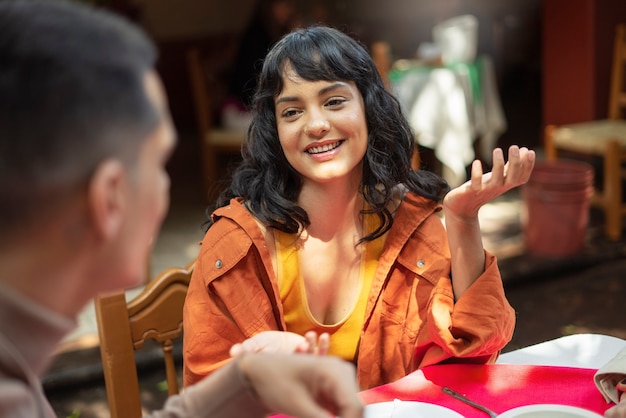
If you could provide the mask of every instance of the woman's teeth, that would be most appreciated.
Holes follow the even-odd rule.
[[[324,146],[315,147],[308,149],[306,152],[310,154],[316,154],[326,152],[336,148],[340,145],[342,141],[340,141],[330,144],[322,145]]]

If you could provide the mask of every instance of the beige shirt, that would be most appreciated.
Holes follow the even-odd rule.
[[[35,417],[56,418],[56,415],[47,401],[40,382],[40,377],[49,365],[58,344],[75,326],[76,321],[48,310],[23,297],[0,283],[0,418],[31,418]],[[211,377],[186,390],[182,395],[170,397],[162,410],[152,413],[151,417],[199,417],[228,418],[241,416],[252,417],[264,417],[268,412],[260,403],[241,374],[236,362],[232,362]]]

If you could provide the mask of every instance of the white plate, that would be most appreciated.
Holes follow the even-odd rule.
[[[426,418],[464,418],[458,413],[448,408],[434,404],[420,402],[406,401],[401,401],[397,399],[391,402],[384,402],[371,404],[365,406],[364,418],[417,418],[421,417]]]
[[[602,416],[591,411],[577,407],[553,404],[538,404],[534,405],[530,405],[514,408],[498,415],[498,418],[601,418]]]

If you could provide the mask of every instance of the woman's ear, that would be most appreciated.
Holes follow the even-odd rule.
[[[120,160],[110,159],[99,164],[91,178],[88,191],[88,203],[89,217],[92,221],[93,230],[98,237],[104,240],[110,240],[117,236],[124,221],[126,206],[126,200],[124,190],[126,186],[126,173],[123,165]]]

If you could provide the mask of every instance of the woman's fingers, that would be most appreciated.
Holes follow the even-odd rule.
[[[512,188],[527,182],[534,166],[535,156],[534,151],[529,150],[525,147],[511,146],[509,150],[509,160],[506,165],[505,174],[505,184],[510,188]]]
[[[476,190],[480,190],[482,186],[483,180],[483,175],[482,164],[480,160],[474,160],[471,167],[471,172],[470,185],[471,189]]]
[[[534,167],[536,155],[534,151],[524,147],[520,149],[520,158],[522,166],[522,170],[521,175],[519,180],[520,184],[526,183],[528,181]]]
[[[534,166],[535,160],[535,152],[524,147],[519,147],[516,145],[511,145],[508,151],[508,161],[505,163],[504,155],[502,150],[498,148],[493,151],[493,164],[491,172],[483,176],[483,182],[492,186],[504,186],[505,190],[511,189],[527,182]],[[472,180],[477,173],[474,173],[474,164],[472,167]],[[473,180],[472,187],[476,188]]]
[[[328,333],[321,333],[318,338],[317,332],[313,331],[309,331],[304,336],[305,340],[299,347],[298,353],[305,353],[318,355],[325,356],[328,352],[330,344],[330,337]]]
[[[236,357],[245,351],[240,343],[237,343],[233,345],[230,350],[229,353],[231,357]]]
[[[505,176],[505,167],[504,156],[503,152],[501,148],[495,148],[492,154],[492,166],[490,182],[497,184],[502,184],[504,180]]]
[[[328,354],[328,352],[330,345],[330,337],[328,333],[322,333],[319,338],[317,346],[318,346],[317,350],[317,354],[321,356],[324,356]]]
[[[245,352],[280,352],[306,354],[311,354],[323,356],[327,355],[330,345],[330,337],[328,333],[323,333],[318,336],[317,332],[313,331],[309,331],[303,336],[291,332],[279,331],[264,331],[241,342],[233,345],[230,350],[231,357],[235,357]]]

